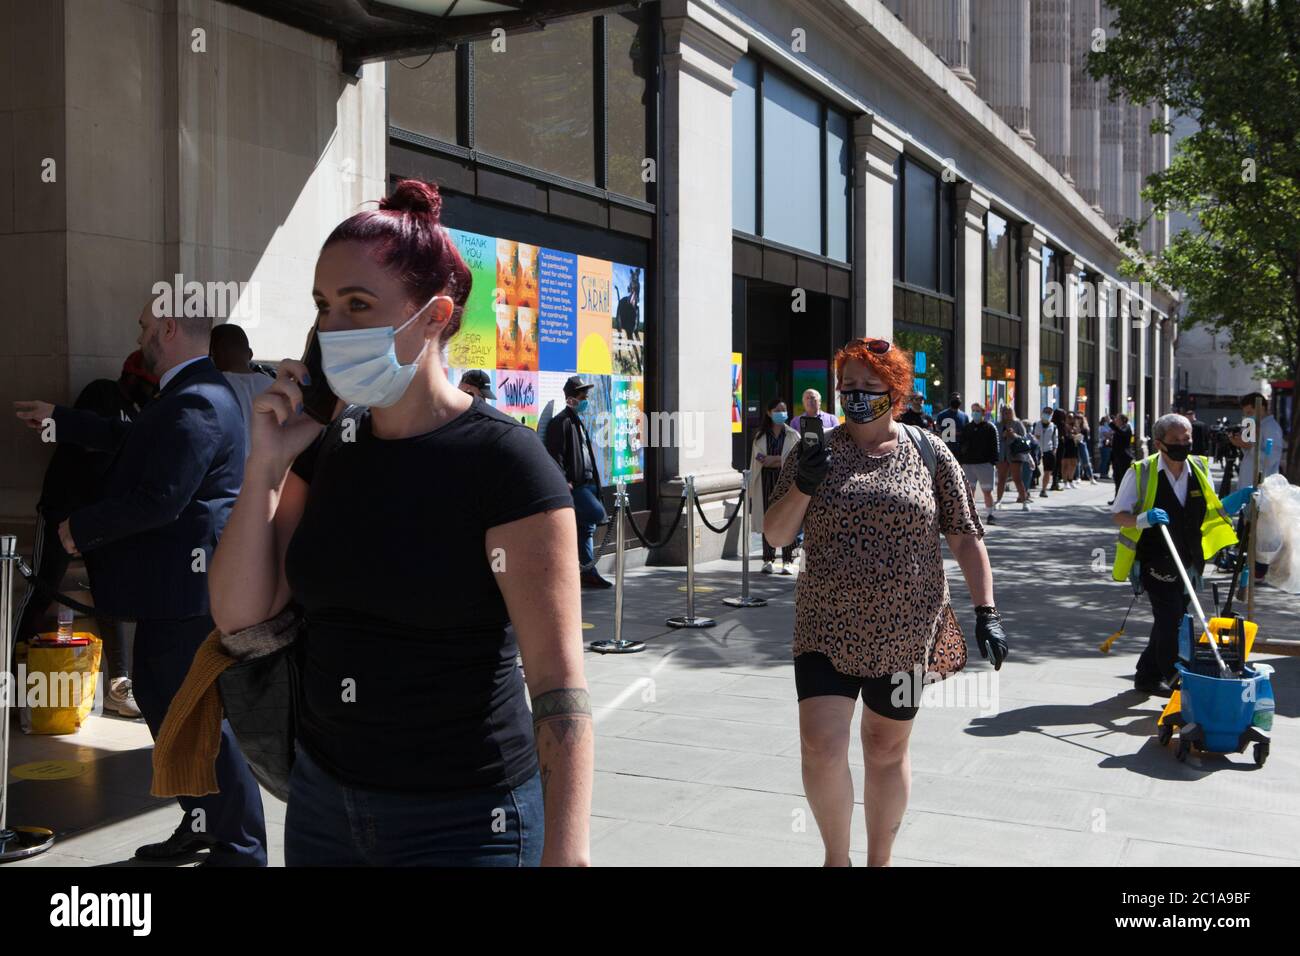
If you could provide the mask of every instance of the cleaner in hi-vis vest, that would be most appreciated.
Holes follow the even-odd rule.
[[[1246,486],[1220,501],[1210,480],[1208,458],[1191,455],[1192,427],[1186,417],[1170,413],[1157,420],[1152,431],[1157,454],[1134,462],[1124,477],[1112,505],[1113,521],[1120,528],[1112,577],[1117,581],[1134,579],[1148,595],[1154,619],[1149,641],[1136,666],[1135,689],[1148,693],[1167,692],[1176,672],[1178,630],[1189,602],[1171,554],[1157,525],[1166,525],[1183,564],[1195,587],[1199,584],[1204,563],[1222,549],[1238,542],[1230,520],[1255,490]]]

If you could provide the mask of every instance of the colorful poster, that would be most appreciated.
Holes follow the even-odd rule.
[[[733,351],[731,366],[732,396],[732,406],[731,429],[732,433],[739,433],[743,432],[742,369],[742,353]]]
[[[621,480],[628,483],[641,480],[644,476],[644,437],[642,433],[642,426],[645,420],[643,378],[639,376],[614,376],[612,396],[613,412],[612,442],[613,448],[613,461],[611,473],[611,481]]]
[[[824,360],[796,360],[792,363],[793,411],[791,419],[799,418],[804,412],[803,397],[806,390],[811,388],[818,392],[824,403],[828,368],[828,363]],[[792,422],[792,427],[799,427]]]
[[[496,376],[495,390],[498,396],[497,406],[499,410],[535,430],[538,423],[538,373],[534,371],[510,370],[498,370]]]
[[[538,251],[539,296],[538,317],[538,365],[540,369],[577,372],[577,256],[543,248]]]
[[[609,261],[578,256],[578,271],[577,330],[578,334],[578,372],[596,375],[609,375],[612,371],[612,265]]]
[[[614,263],[612,267],[613,297],[616,303],[613,315],[612,338],[614,350],[614,372],[629,376],[640,376],[644,374],[644,334],[645,330],[644,307],[642,296],[643,272],[640,268]]]
[[[566,401],[563,391],[564,383],[572,372],[540,370],[538,374],[538,404],[539,408],[537,429],[540,436],[545,440],[546,431],[551,419],[565,409]]]
[[[496,364],[498,368],[536,371],[538,367],[538,343],[537,320],[539,300],[538,247],[505,239],[498,239],[496,251],[496,277],[498,293],[495,310],[496,333]]]
[[[496,284],[496,240],[479,234],[452,229],[449,233],[471,274],[472,285],[463,313],[460,329],[447,345],[448,364],[461,368],[478,368],[491,371],[496,365],[496,311],[494,307]]]
[[[580,415],[590,435],[602,486],[612,484],[613,466],[613,428],[612,375],[584,375],[584,379],[592,383],[593,387],[587,393],[588,409]]]

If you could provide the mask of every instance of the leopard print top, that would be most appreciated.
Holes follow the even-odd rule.
[[[827,437],[831,460],[827,476],[810,503],[804,520],[804,561],[797,585],[793,656],[808,652],[823,652],[842,674],[871,678],[933,666],[935,646],[951,646],[953,628],[960,649],[960,630],[950,607],[950,597],[939,544],[939,534],[973,534],[982,538],[984,533],[970,489],[954,456],[937,436],[925,435],[935,450],[937,470],[933,482],[918,449],[900,428],[896,450],[882,456],[867,455],[853,440],[847,427],[835,428]],[[782,467],[772,498],[778,500],[794,484],[798,454],[791,454]],[[931,659],[925,662],[927,644],[931,647]]]

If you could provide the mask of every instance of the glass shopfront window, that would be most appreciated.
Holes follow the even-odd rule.
[[[1016,409],[1016,396],[1018,353],[1012,350],[985,347],[981,359],[982,381],[982,401],[986,409],[995,410],[999,416],[1002,405]]]
[[[953,388],[947,372],[951,362],[951,334],[937,329],[895,326],[893,336],[896,345],[911,352],[913,356],[914,388],[924,396],[924,409],[926,413],[932,415],[946,407],[948,394]]]
[[[403,57],[389,62],[387,94],[390,126],[396,135],[405,133],[472,150],[488,160],[502,160],[567,180],[645,202],[649,187],[643,179],[643,162],[652,154],[650,120],[655,108],[654,60],[658,21],[647,9],[549,22],[544,30],[511,32],[503,40],[487,39],[423,57]]]
[[[852,166],[849,118],[791,78],[754,57],[742,57],[732,70],[737,87],[732,97],[733,229],[843,262],[849,261],[852,199]]]
[[[985,229],[985,283],[984,304],[986,308],[1010,314],[1019,314],[1019,267],[1016,228],[1002,217],[990,211],[986,214]]]
[[[1039,409],[1046,408],[1061,408],[1061,384],[1063,373],[1061,365],[1057,364],[1040,363],[1039,382]]]

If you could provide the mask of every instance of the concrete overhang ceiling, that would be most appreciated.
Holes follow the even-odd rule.
[[[608,0],[227,0],[235,5],[302,30],[334,40],[341,51],[343,71],[356,75],[364,62],[426,53],[452,48],[458,43],[489,38],[498,27],[509,32],[541,29],[549,22],[606,10],[630,9],[641,5],[640,0],[619,3]]]

